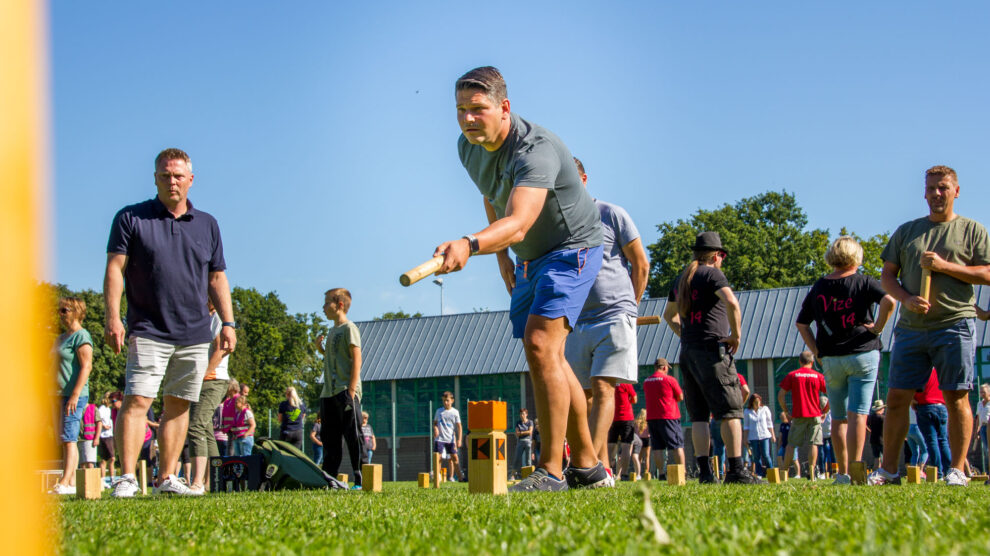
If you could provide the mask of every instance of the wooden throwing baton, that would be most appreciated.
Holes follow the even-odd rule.
[[[401,275],[399,279],[401,285],[407,287],[421,280],[426,277],[435,273],[442,265],[444,261],[444,256],[439,255],[421,264]]]
[[[930,296],[931,284],[931,270],[926,268],[922,268],[921,281],[921,286],[919,296],[927,300],[931,304]]]
[[[660,324],[661,320],[661,316],[652,315],[654,316],[641,316],[637,318],[636,323],[638,326],[647,325],[656,325]]]

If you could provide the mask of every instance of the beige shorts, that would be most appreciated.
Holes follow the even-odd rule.
[[[823,444],[823,435],[820,417],[813,417],[809,418],[793,418],[788,438],[788,446],[797,447],[801,447],[811,445],[819,446]]]
[[[208,365],[209,343],[187,346],[178,346],[145,338],[131,336],[129,340],[127,361],[125,370],[126,380],[125,395],[136,395],[155,399],[164,380],[163,396],[170,396],[194,402],[198,402],[204,376]]]
[[[79,454],[79,463],[82,464],[88,463],[97,464],[97,447],[93,445],[93,440],[86,440],[84,439],[77,442]]]

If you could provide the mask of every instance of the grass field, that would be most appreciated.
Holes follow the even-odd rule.
[[[644,506],[640,483],[621,483],[617,489],[506,496],[469,495],[464,484],[444,484],[440,491],[418,489],[414,483],[386,483],[382,493],[307,491],[218,495],[197,499],[152,497],[122,500],[83,501],[68,497],[52,506],[62,526],[61,544],[66,554],[113,553],[309,554],[534,553],[634,554],[659,553],[682,554],[990,554],[990,488],[976,483],[967,488],[952,488],[939,484],[906,485],[898,487],[838,487],[798,480],[780,486],[703,486],[693,483],[678,488],[655,482],[649,483],[649,495],[658,520],[671,538],[670,544],[658,545],[640,519]]]

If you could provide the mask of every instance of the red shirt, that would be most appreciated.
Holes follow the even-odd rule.
[[[648,420],[655,419],[680,419],[681,415],[677,399],[682,397],[682,390],[675,378],[657,371],[643,382],[643,386]]]
[[[630,384],[623,383],[616,386],[615,391],[615,408],[613,422],[626,421],[634,421],[633,406],[633,401],[636,396],[635,388]]]
[[[934,367],[928,381],[922,391],[914,393],[914,399],[919,405],[941,404],[946,405],[938,380],[936,371]]]
[[[818,417],[822,415],[820,401],[820,396],[826,392],[826,385],[824,376],[810,368],[803,367],[789,373],[780,384],[781,389],[791,392],[792,398],[792,416],[799,418]]]
[[[738,373],[737,374],[737,375],[740,381],[740,387],[744,387],[748,385],[747,384],[746,380],[742,374]]]

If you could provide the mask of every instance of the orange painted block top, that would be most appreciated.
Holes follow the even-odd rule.
[[[487,430],[505,430],[507,425],[507,403],[498,401],[468,402],[468,429],[472,431]]]

